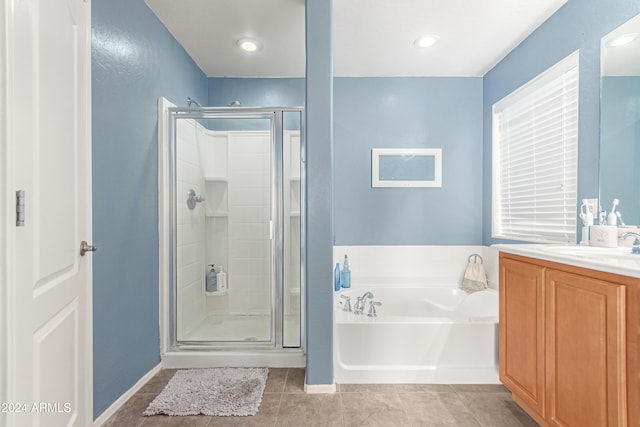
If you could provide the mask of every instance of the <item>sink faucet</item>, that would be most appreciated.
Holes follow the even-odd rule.
[[[625,232],[618,237],[621,239],[625,239],[630,236],[633,236],[635,239],[633,243],[632,249],[632,253],[636,254],[640,254],[640,234],[639,234],[635,232]]]
[[[362,297],[357,297],[357,299],[356,304],[355,304],[353,313],[357,315],[362,314],[363,314],[364,309],[365,307],[365,303],[367,298],[371,299],[375,296],[370,292],[366,292],[366,293],[361,296]]]

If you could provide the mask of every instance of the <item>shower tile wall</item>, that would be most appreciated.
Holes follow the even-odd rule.
[[[231,132],[207,131],[205,136],[206,142],[201,144],[207,189],[207,235],[206,242],[207,264],[223,265],[227,274],[228,292],[224,295],[212,295],[207,298],[207,312],[212,315],[231,314],[237,315],[270,314],[271,299],[270,288],[271,272],[269,226],[271,215],[271,167],[270,136],[268,132],[253,132],[235,131]]]
[[[260,132],[243,133],[235,132],[230,137],[229,154],[229,311],[236,314],[270,314],[271,298],[270,290],[271,274],[269,223],[271,216],[271,154],[270,137],[268,133]]]
[[[224,132],[205,131],[203,138],[199,140],[202,166],[205,172],[206,202],[206,265],[214,264],[217,270],[222,266],[228,274],[228,147],[228,134]],[[207,296],[206,307],[208,315],[214,314],[218,315],[228,313],[228,296],[217,294]]]
[[[177,325],[178,339],[185,336],[204,320],[206,312],[204,295],[205,257],[205,210],[203,204],[198,204],[194,210],[188,209],[186,201],[186,195],[189,189],[194,189],[197,195],[204,194],[204,180],[197,140],[202,137],[202,128],[190,120],[177,120],[177,190],[177,295],[179,306],[177,313]]]

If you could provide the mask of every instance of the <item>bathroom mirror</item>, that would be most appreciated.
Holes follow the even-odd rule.
[[[633,18],[602,38],[601,43],[601,87],[600,162],[600,203],[603,209],[610,211],[614,199],[619,199],[620,203],[617,208],[625,224],[640,226],[640,146],[640,15]]]
[[[420,187],[425,188],[442,186],[442,149],[379,149],[373,148],[372,153],[372,187]]]

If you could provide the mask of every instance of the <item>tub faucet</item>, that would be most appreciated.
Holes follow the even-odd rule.
[[[375,296],[370,292],[366,292],[366,293],[361,296],[362,297],[357,297],[357,301],[354,307],[354,311],[353,311],[355,315],[363,314],[365,305],[366,299],[371,299]]]
[[[619,236],[619,239],[625,239],[630,236],[633,236],[635,239],[632,248],[632,253],[636,254],[640,254],[640,234],[639,234],[635,232],[625,232]]]

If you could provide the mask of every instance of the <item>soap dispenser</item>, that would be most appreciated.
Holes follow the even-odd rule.
[[[349,288],[351,287],[351,283],[350,281],[351,277],[351,273],[349,267],[348,259],[346,254],[345,254],[342,271],[341,272],[341,280],[340,280],[342,288]]]
[[[209,265],[210,269],[206,275],[206,292],[210,293],[211,292],[216,292],[217,290],[217,274],[215,270],[214,264]]]

